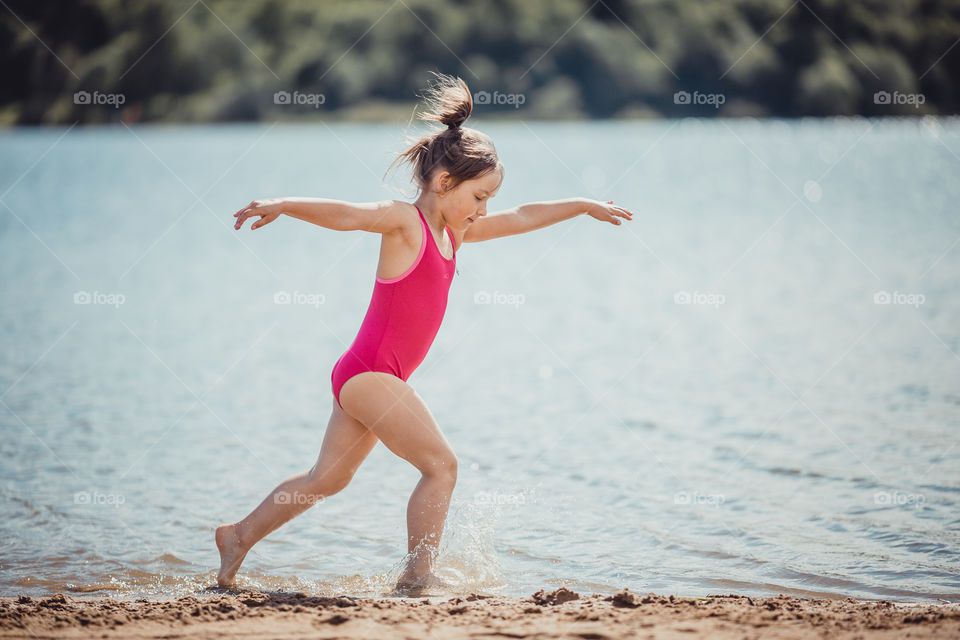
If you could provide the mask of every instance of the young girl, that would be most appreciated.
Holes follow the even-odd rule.
[[[357,204],[318,198],[283,198],[256,200],[234,214],[238,230],[250,216],[260,216],[250,229],[260,228],[284,214],[336,231],[361,230],[381,234],[381,248],[372,299],[355,340],[337,361],[331,373],[332,411],[317,462],[310,470],[283,481],[242,521],[217,527],[215,537],[221,560],[217,584],[230,587],[247,552],[256,542],[320,500],[343,490],[378,440],[423,474],[410,498],[407,511],[408,561],[395,590],[409,595],[448,585],[431,573],[457,477],[457,458],[422,398],[405,382],[425,357],[441,323],[454,273],[457,253],[464,242],[478,242],[534,230],[586,213],[598,220],[620,225],[620,218],[632,220],[632,213],[609,202],[573,199],[527,204],[487,216],[487,203],[500,189],[504,172],[491,139],[483,133],[462,126],[474,106],[469,89],[461,79],[439,74],[427,93],[433,108],[419,117],[442,123],[447,127],[424,136],[394,161],[411,163],[420,193],[415,203],[388,201]]]

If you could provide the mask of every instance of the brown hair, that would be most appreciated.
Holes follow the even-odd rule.
[[[407,150],[398,154],[387,171],[398,163],[410,163],[413,175],[421,190],[426,189],[435,171],[448,171],[451,181],[446,188],[453,189],[462,182],[499,169],[502,175],[503,169],[492,141],[487,135],[474,129],[462,126],[472,112],[473,101],[469,88],[461,78],[433,72],[436,78],[424,93],[430,108],[419,115],[419,119],[443,123],[448,128],[436,130],[415,140]]]

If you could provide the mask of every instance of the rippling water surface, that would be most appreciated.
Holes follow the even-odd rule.
[[[578,195],[614,200],[637,212],[635,220],[617,227],[582,216],[532,233],[462,247],[444,324],[427,359],[411,378],[458,454],[460,470],[438,572],[464,587],[518,596],[556,585],[597,592],[823,594],[870,598],[960,600],[960,148],[960,127],[955,120],[702,121],[545,124],[473,123],[495,138],[507,176],[490,208]],[[355,335],[372,290],[380,239],[360,232],[338,233],[286,217],[257,232],[232,230],[232,213],[258,196],[307,195],[361,201],[405,196],[380,178],[403,139],[397,126],[260,126],[21,129],[0,133],[0,448],[0,595],[55,592],[136,597],[189,593],[215,583],[214,526],[244,517],[280,481],[314,464],[331,409],[330,368]],[[346,489],[270,535],[250,552],[239,577],[241,586],[383,594],[397,576],[405,547],[405,507],[419,474],[380,444]]]

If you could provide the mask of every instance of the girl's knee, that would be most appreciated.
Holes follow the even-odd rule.
[[[432,460],[420,470],[423,475],[445,481],[452,485],[456,483],[458,470],[458,462],[456,457],[452,452],[438,457]]]
[[[308,472],[308,477],[311,491],[316,494],[325,496],[331,496],[341,491],[346,488],[352,479],[353,473],[340,470],[318,468],[316,465]]]

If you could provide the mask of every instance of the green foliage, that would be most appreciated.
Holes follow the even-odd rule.
[[[462,76],[473,90],[519,97],[522,103],[487,104],[477,112],[490,117],[557,118],[763,114],[783,116],[850,114],[956,113],[960,104],[960,45],[960,0],[803,0],[713,0],[709,1],[593,0],[225,0],[75,0],[55,3],[32,0],[8,0],[0,12],[0,51],[3,57],[0,87],[0,122],[25,124],[133,120],[198,121],[328,117],[343,118],[406,117],[433,69]],[[123,95],[122,108],[74,104],[77,91]],[[276,104],[277,91],[322,95],[321,106]],[[677,102],[677,91],[722,96],[724,108]],[[875,97],[883,92],[922,96],[922,105],[885,104]]]
[[[840,56],[833,51],[813,64],[802,70],[797,81],[797,100],[802,111],[816,116],[833,114],[850,115],[854,114],[858,105],[860,88],[854,75]]]

